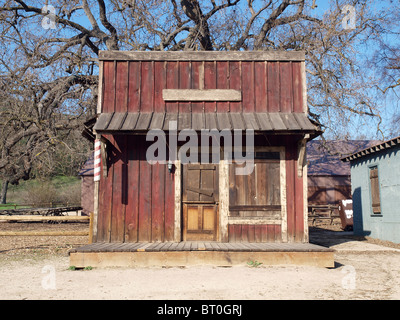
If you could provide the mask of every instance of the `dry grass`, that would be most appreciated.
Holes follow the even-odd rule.
[[[73,204],[79,204],[81,200],[81,180],[77,177],[69,177],[59,176],[51,179],[43,180],[35,180],[23,181],[17,186],[10,186],[7,195],[7,202],[19,205],[48,206],[52,203]]]

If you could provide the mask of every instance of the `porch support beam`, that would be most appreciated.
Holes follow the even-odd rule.
[[[300,140],[298,144],[298,155],[297,168],[298,176],[299,178],[303,177],[303,168],[306,164],[306,144],[311,135],[307,134],[306,134],[303,139]]]
[[[219,242],[228,242],[228,228],[229,206],[229,171],[228,160],[220,160],[219,167],[219,213]]]
[[[174,241],[179,243],[182,239],[181,220],[182,211],[181,204],[181,192],[182,194],[181,186],[182,182],[181,181],[182,176],[181,173],[181,164],[180,160],[176,160],[174,164],[175,166],[174,180],[175,192],[175,209],[174,230]]]

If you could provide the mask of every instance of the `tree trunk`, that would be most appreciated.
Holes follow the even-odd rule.
[[[8,180],[4,180],[3,183],[1,193],[0,203],[2,204],[6,204],[6,200],[8,187],[9,182]]]

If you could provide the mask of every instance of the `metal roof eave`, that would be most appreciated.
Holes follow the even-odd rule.
[[[341,161],[347,162],[355,160],[359,158],[365,157],[365,156],[373,154],[382,150],[390,149],[391,148],[395,146],[400,144],[400,136],[394,138],[390,140],[388,140],[373,146],[362,150],[342,158],[341,157]]]
[[[316,136],[320,135],[322,131],[318,125],[308,118],[305,113],[217,113],[159,113],[155,112],[141,113],[140,112],[130,113],[101,113],[98,118],[93,128],[97,133],[132,134],[137,133],[144,133],[150,130],[156,129],[165,131],[172,130],[181,131],[187,129],[198,131],[204,130],[253,130],[257,132],[286,133],[292,134],[299,133],[303,134],[306,133]]]

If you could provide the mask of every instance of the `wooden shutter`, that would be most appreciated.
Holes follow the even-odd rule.
[[[380,196],[379,184],[378,169],[377,167],[371,167],[370,170],[370,184],[371,192],[372,206],[372,210],[374,214],[378,214],[381,213]]]
[[[259,217],[280,218],[281,213],[280,184],[280,165],[279,160],[255,159],[254,168],[253,172],[248,175],[235,175],[236,167],[240,167],[243,165],[239,165],[234,162],[230,165],[229,176],[230,185],[229,190],[230,194],[229,199],[229,204],[230,216],[245,217]]]

